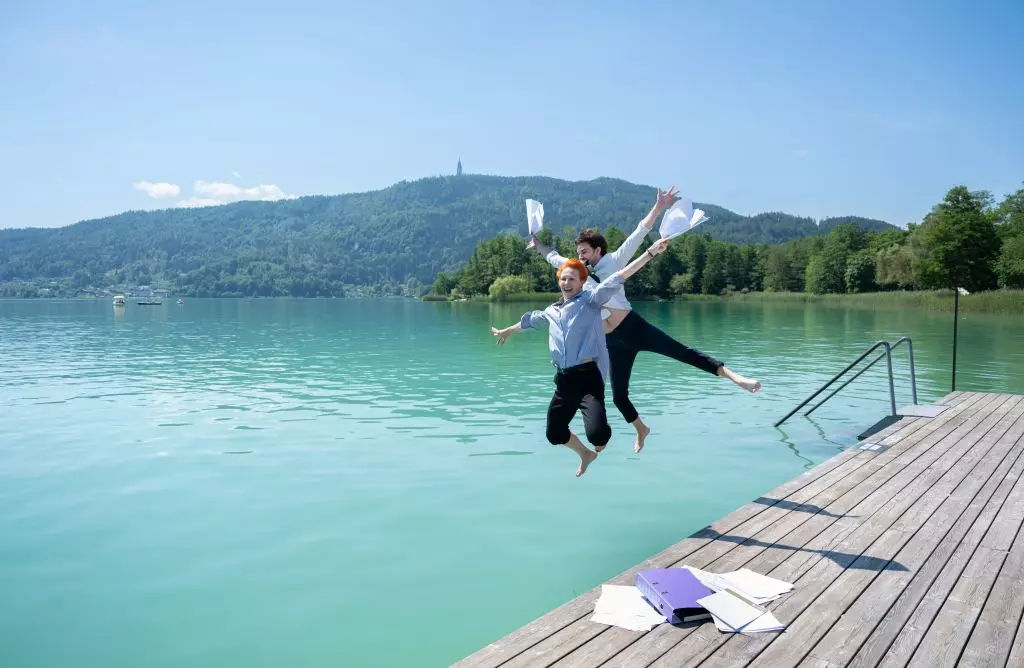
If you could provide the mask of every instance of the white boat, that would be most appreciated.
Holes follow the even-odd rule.
[[[113,297],[113,305],[116,307],[121,306],[122,308],[125,304],[125,297],[122,295],[118,295]]]

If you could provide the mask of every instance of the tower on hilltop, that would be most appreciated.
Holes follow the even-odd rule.
[[[457,171],[456,176],[461,176],[463,172],[463,166],[462,168],[461,158],[459,158],[457,165]]]

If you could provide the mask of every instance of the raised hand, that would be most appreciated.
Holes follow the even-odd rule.
[[[658,191],[656,206],[662,210],[667,210],[680,199],[677,191],[673,185],[668,191],[664,192],[659,188]]]
[[[667,238],[659,239],[659,240],[652,244],[648,250],[650,251],[652,255],[658,255],[666,250],[671,239]]]

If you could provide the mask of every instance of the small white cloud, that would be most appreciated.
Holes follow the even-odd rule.
[[[198,180],[194,182],[194,196],[178,201],[174,206],[189,208],[211,206],[246,200],[267,201],[274,201],[297,198],[297,196],[288,194],[275,184],[262,184],[246,188],[230,183]]]
[[[232,174],[236,179],[241,180],[242,177],[238,171],[233,171]]]
[[[139,181],[134,184],[134,188],[146,193],[152,198],[160,198],[175,197],[180,194],[180,187],[175,184],[164,182],[160,182],[156,183],[147,181]]]
[[[197,194],[206,196],[222,202],[245,200],[274,201],[285,199],[292,199],[297,196],[285,194],[276,184],[262,184],[247,188],[243,188],[231,183],[200,181],[195,182],[194,189]]]

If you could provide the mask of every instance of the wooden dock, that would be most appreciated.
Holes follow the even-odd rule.
[[[767,606],[786,627],[784,633],[724,634],[710,621],[678,625],[661,624],[648,632],[633,632],[588,621],[601,590],[599,586],[454,664],[459,667],[572,666],[653,666],[731,668],[743,666],[824,668],[883,666],[1024,667],[1024,532],[1024,396],[956,391],[935,403],[947,407],[935,417],[905,417],[829,460],[616,577],[607,584],[634,584],[637,570],[687,565],[722,573],[743,567],[796,584],[793,592]]]

